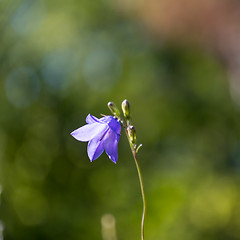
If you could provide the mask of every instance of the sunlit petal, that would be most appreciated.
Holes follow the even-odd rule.
[[[104,151],[103,142],[98,139],[95,138],[90,141],[89,141],[87,150],[89,159],[91,160],[89,161],[93,161],[99,157],[103,152]]]
[[[111,161],[113,161],[115,164],[118,158],[118,144],[120,136],[115,133],[116,132],[110,131],[106,134],[103,141],[104,141],[104,148],[107,154]]]
[[[108,127],[108,125],[102,124],[100,124],[96,122],[97,123],[88,124],[81,127],[77,129],[71,133],[72,136],[79,141],[84,141],[82,142],[89,141],[95,137],[99,136],[100,135],[104,134],[104,133]]]
[[[87,114],[89,115],[86,117],[86,122],[89,124],[99,122],[99,119],[94,116],[90,115],[92,114]]]

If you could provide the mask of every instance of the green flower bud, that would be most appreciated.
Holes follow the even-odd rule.
[[[122,105],[121,105],[124,116],[127,120],[130,120],[131,119],[130,112],[130,105],[128,101],[128,100],[125,99],[122,103]]]
[[[135,144],[136,142],[136,131],[134,126],[130,125],[127,130],[128,132],[128,134],[130,138],[132,144]]]
[[[120,111],[119,110],[113,102],[108,102],[108,107],[113,114],[119,117],[120,115]]]

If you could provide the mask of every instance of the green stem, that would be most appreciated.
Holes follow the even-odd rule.
[[[127,132],[126,127],[125,130],[129,143],[130,147],[132,151],[133,157],[135,161],[135,164],[137,169],[139,180],[141,191],[143,205],[143,209],[141,225],[141,240],[144,240],[144,229],[145,213],[146,209],[145,198],[143,182],[142,177],[141,171],[138,163],[136,149],[136,145],[134,145],[132,144]]]
[[[145,199],[144,188],[142,178],[141,171],[138,163],[136,151],[135,146],[132,151],[135,162],[138,173],[139,180],[140,184],[142,197],[143,207],[142,219],[141,226],[141,240],[144,240],[144,228],[145,214],[145,210],[146,208],[145,203]]]

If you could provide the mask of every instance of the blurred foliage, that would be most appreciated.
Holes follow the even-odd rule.
[[[108,114],[107,101],[113,101],[120,106],[122,100],[126,98],[130,101],[139,143],[144,144],[139,153],[139,158],[146,190],[147,207],[146,226],[146,240],[157,240],[161,239],[174,240],[223,239],[234,240],[240,238],[240,195],[239,191],[240,157],[240,136],[239,107],[234,104],[229,93],[227,77],[224,66],[209,53],[191,46],[185,47],[173,46],[165,42],[156,43],[139,23],[122,15],[110,1],[105,0],[93,1],[21,0],[12,1],[2,0],[0,7],[0,90],[0,180],[2,187],[0,215],[0,240],[3,226],[5,240],[59,239],[101,239],[101,218],[106,212],[115,216],[118,239],[140,239],[141,200],[137,174],[126,138],[123,133],[119,145],[119,157],[117,165],[113,164],[105,154],[90,164],[86,151],[86,144],[80,143],[70,136],[70,132],[84,124],[88,112],[98,117],[101,113]]]

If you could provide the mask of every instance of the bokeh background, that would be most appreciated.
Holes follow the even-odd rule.
[[[0,154],[0,239],[13,240],[19,239],[70,240],[84,239],[91,240],[102,239],[101,217],[108,212],[115,217],[118,240],[140,239],[140,226],[142,205],[137,173],[126,138],[123,133],[119,145],[119,158],[117,164],[112,163],[105,154],[91,164],[88,158],[85,143],[80,143],[70,136],[70,132],[84,124],[88,113],[98,116],[109,113],[106,102],[113,101],[119,106],[126,97],[130,101],[134,124],[137,130],[138,142],[144,144],[138,155],[146,191],[147,209],[145,232],[146,240],[222,240],[240,240],[240,97],[240,2],[235,0],[177,0],[121,1],[99,0],[95,1],[79,0],[0,0]]]

